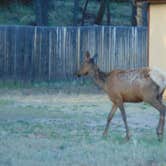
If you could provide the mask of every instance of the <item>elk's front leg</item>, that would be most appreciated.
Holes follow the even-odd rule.
[[[112,108],[108,116],[107,121],[103,135],[103,136],[107,136],[108,131],[110,123],[117,109],[117,107],[114,103],[112,107]]]

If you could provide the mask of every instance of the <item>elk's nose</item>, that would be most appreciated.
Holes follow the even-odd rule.
[[[81,77],[82,76],[78,73],[77,72],[77,77]]]
[[[75,72],[74,75],[78,77],[80,77],[81,76],[79,72]]]

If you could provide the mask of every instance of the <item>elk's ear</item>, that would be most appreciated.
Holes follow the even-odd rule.
[[[85,61],[88,62],[90,61],[90,55],[89,51],[86,51],[85,56]]]

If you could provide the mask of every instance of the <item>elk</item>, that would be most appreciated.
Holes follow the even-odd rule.
[[[160,116],[156,132],[159,140],[162,140],[163,136],[165,120],[165,116],[166,106],[162,102],[162,98],[164,91],[166,87],[166,74],[156,68],[152,68],[146,67],[140,69],[124,70],[113,70],[108,73],[101,71],[98,67],[94,62],[94,58],[90,58],[90,54],[87,50],[84,57],[84,61],[77,73],[78,77],[85,75],[90,75],[98,86],[102,88],[107,94],[109,98],[112,102],[112,108],[108,116],[107,121],[103,135],[106,136],[108,132],[109,125],[118,107],[119,108],[124,122],[126,133],[126,139],[128,140],[130,137],[129,129],[127,121],[126,113],[124,107],[124,102],[130,102],[134,103],[139,102],[144,102],[148,103],[152,106],[159,111]]]

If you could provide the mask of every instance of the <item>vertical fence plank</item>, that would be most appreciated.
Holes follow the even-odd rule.
[[[3,79],[4,73],[4,31],[3,26],[0,30],[0,73],[1,79]]]
[[[77,71],[83,58],[85,51],[89,50],[92,55],[98,54],[97,63],[102,70],[107,71],[119,68],[123,69],[136,68],[147,66],[147,28],[143,27],[126,27],[104,26],[73,27],[43,27],[21,26],[0,26],[0,76],[1,80],[9,79],[17,81],[52,81],[60,79],[68,79],[73,77],[75,71]]]

